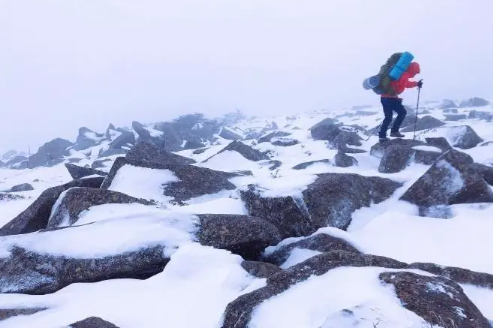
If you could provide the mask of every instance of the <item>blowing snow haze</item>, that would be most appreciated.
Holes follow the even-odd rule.
[[[477,96],[488,98],[493,96],[492,58],[493,2],[484,0],[424,0],[406,1],[384,0],[334,0],[330,1],[256,0],[243,1],[209,0],[158,1],[154,0],[0,0],[0,108],[2,119],[0,151],[11,149],[27,150],[28,145],[34,151],[43,143],[56,137],[62,137],[73,141],[80,125],[102,132],[110,122],[118,126],[127,126],[134,120],[149,122],[169,119],[182,113],[197,111],[210,115],[216,115],[239,108],[250,114],[278,114],[325,108],[340,108],[364,103],[377,104],[379,98],[361,87],[362,80],[375,72],[390,54],[397,51],[411,51],[420,63],[425,84],[423,95],[425,99],[462,98]],[[408,92],[405,101],[414,102],[414,92]]]

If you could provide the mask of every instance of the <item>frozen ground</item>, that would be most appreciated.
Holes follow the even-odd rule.
[[[91,258],[131,250],[145,245],[165,244],[172,259],[163,272],[147,280],[118,279],[95,283],[73,284],[53,294],[41,295],[0,294],[0,309],[10,308],[45,307],[49,310],[26,316],[20,316],[0,322],[0,328],[64,328],[76,321],[92,316],[99,316],[121,328],[182,327],[216,328],[221,326],[221,318],[227,304],[241,295],[264,286],[267,281],[251,276],[241,266],[242,258],[227,251],[199,245],[191,237],[196,223],[193,214],[248,214],[236,190],[195,198],[178,207],[162,194],[163,183],[178,181],[171,171],[146,169],[128,165],[119,171],[110,188],[133,196],[158,201],[158,206],[127,204],[109,204],[92,207],[81,215],[77,228],[24,236],[0,237],[0,257],[8,257],[12,246],[16,245],[40,252],[83,258]],[[300,114],[294,118],[274,117],[240,122],[237,127],[244,131],[264,127],[267,122],[275,121],[282,131],[293,133],[288,137],[300,141],[297,145],[287,147],[275,146],[268,142],[254,145],[255,149],[271,152],[273,159],[283,162],[277,170],[270,170],[268,161],[253,162],[234,152],[224,152],[205,161],[226,146],[229,141],[220,138],[220,142],[199,155],[188,149],[178,153],[196,160],[198,166],[229,172],[243,170],[251,171],[252,175],[230,179],[240,190],[253,183],[264,189],[264,196],[292,195],[302,191],[321,173],[355,173],[366,176],[380,176],[404,183],[389,200],[356,211],[348,231],[322,227],[318,233],[327,233],[346,240],[365,253],[384,256],[405,262],[430,262],[493,274],[493,261],[488,255],[493,246],[493,204],[454,205],[451,219],[438,219],[418,216],[417,208],[398,199],[429,167],[414,163],[399,173],[389,174],[378,173],[379,159],[369,154],[370,147],[378,141],[374,135],[359,148],[368,152],[350,155],[358,160],[358,165],[348,168],[336,167],[331,163],[337,151],[327,148],[326,142],[313,140],[308,129],[326,117],[335,117],[345,112],[318,111]],[[291,327],[296,328],[373,328],[380,321],[379,328],[417,328],[428,327],[422,318],[402,307],[392,288],[379,283],[378,276],[383,268],[339,268],[297,284],[283,293],[268,300],[255,309],[249,328]],[[36,190],[16,193],[25,199],[0,201],[0,226],[6,224],[29,205],[47,188],[68,182],[72,179],[63,165],[29,170],[0,170],[0,189],[5,190],[22,183],[31,183]],[[485,142],[493,140],[493,123],[477,119],[467,119],[417,133],[417,138],[443,136],[453,143],[458,126],[468,124]],[[493,290],[463,284],[464,291],[488,319],[493,320]],[[347,125],[355,124],[369,129],[377,126],[383,118],[379,108],[367,108],[371,115],[345,116],[337,118]],[[493,164],[493,143],[462,151],[472,156],[477,163]],[[281,267],[286,269],[320,253],[315,251],[296,249]],[[355,326],[340,312],[350,308],[363,320]],[[292,169],[299,163],[329,159],[330,163],[318,163],[301,170]],[[444,119],[443,111],[429,106],[425,108],[435,118]],[[419,150],[436,151],[433,147],[419,146]],[[493,107],[475,109],[493,112]],[[472,108],[458,110],[467,115]],[[280,246],[298,240],[288,239]],[[412,138],[412,133],[405,133],[406,138]],[[160,131],[148,130],[153,135]]]

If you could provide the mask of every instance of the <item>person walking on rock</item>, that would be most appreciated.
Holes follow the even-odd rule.
[[[387,131],[389,126],[393,119],[393,112],[397,112],[397,117],[391,129],[391,137],[403,138],[405,136],[399,132],[400,127],[407,114],[407,112],[402,103],[402,99],[397,96],[403,93],[407,87],[408,88],[422,87],[423,83],[422,81],[409,81],[420,73],[420,65],[416,62],[412,62],[407,69],[398,80],[392,82],[391,85],[395,94],[381,94],[381,104],[382,104],[385,117],[382,123],[379,135],[380,143],[389,140],[387,137]]]

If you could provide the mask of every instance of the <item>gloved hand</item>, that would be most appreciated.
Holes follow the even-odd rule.
[[[417,82],[417,87],[421,89],[423,85],[423,84],[422,80],[421,80]]]

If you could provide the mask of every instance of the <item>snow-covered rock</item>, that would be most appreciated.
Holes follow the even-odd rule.
[[[416,125],[416,131],[421,131],[423,130],[434,129],[442,126],[446,124],[445,123],[438,119],[432,116],[428,115],[418,119],[418,121]],[[414,122],[411,124],[402,129],[402,132],[413,132],[414,130]]]
[[[138,142],[135,146],[130,149],[125,158],[129,164],[136,166],[145,167],[155,169],[166,169],[172,166],[186,165],[195,163],[195,160],[175,154],[160,148],[149,142]]]
[[[448,130],[447,135],[448,140],[451,142],[452,146],[463,149],[470,149],[476,147],[479,143],[483,142],[483,139],[479,137],[475,131],[474,131],[469,125],[462,126],[452,127]]]
[[[268,135],[263,136],[258,139],[258,143],[271,142],[272,139],[275,138],[286,137],[291,135],[291,133],[283,131],[275,131],[273,132],[266,134]]]
[[[72,148],[78,151],[90,148],[98,144],[104,139],[105,139],[105,135],[97,133],[90,129],[86,127],[80,127],[78,135],[76,141]]]
[[[34,188],[31,184],[27,183],[23,183],[23,184],[16,185],[11,188],[10,188],[9,192],[18,192],[29,191],[34,190]]]
[[[472,107],[481,107],[489,105],[489,101],[486,100],[482,98],[477,97],[473,97],[473,98],[468,99],[461,102],[459,107],[463,108]]]
[[[25,210],[12,220],[0,228],[0,236],[24,234],[34,232],[46,228],[53,207],[60,196],[63,192],[71,188],[80,187],[99,188],[103,181],[104,177],[96,177],[72,181],[63,185],[47,189]]]
[[[316,124],[310,128],[311,135],[314,140],[322,140],[333,141],[341,131],[340,126],[336,121],[330,118],[327,118]]]
[[[198,240],[202,245],[211,246],[221,249],[226,249],[236,254],[240,255],[247,260],[255,260],[259,259],[261,253],[266,247],[277,244],[282,239],[276,227],[267,221],[260,218],[256,218],[247,216],[233,215],[203,214],[198,216],[200,221],[200,227],[197,236]]]
[[[294,170],[302,170],[308,168],[309,166],[321,163],[322,164],[331,164],[331,161],[328,159],[322,159],[324,160],[320,160],[314,161],[306,162],[298,164],[293,167]]]
[[[438,158],[437,162],[405,192],[401,199],[407,201],[420,207],[421,216],[429,212],[430,208],[455,204],[493,202],[493,192],[481,176],[469,169],[474,160],[468,155],[454,150],[449,150]]]
[[[394,287],[397,296],[401,301],[404,307],[426,320],[426,322],[445,328],[453,328],[457,327],[470,328],[489,327],[489,322],[467,296],[459,285],[448,279],[441,277],[431,277],[409,272],[384,272],[379,275],[380,280],[385,283],[390,284]]]
[[[476,163],[472,163],[469,168],[473,171],[477,173],[489,184],[493,186],[493,166],[490,166],[482,164]]]
[[[215,155],[207,159],[206,162],[212,158],[226,152],[236,152],[245,158],[251,161],[255,161],[268,160],[269,158],[266,154],[252,147],[247,145],[240,141],[233,141]]]
[[[334,158],[334,165],[338,167],[349,167],[353,166],[358,165],[358,161],[353,157],[346,154],[342,151],[338,151]]]
[[[65,166],[74,180],[81,179],[85,177],[97,175],[102,176],[106,176],[107,174],[108,173],[102,171],[87,167],[83,167],[68,163],[66,163]]]
[[[493,117],[493,113],[488,111],[484,111],[472,110],[469,113],[468,118],[473,119],[482,119],[487,121],[491,121]]]
[[[80,214],[94,206],[108,204],[124,204],[135,203],[147,205],[151,205],[152,203],[143,199],[138,199],[119,192],[109,190],[83,187],[75,187],[67,190],[60,196],[53,208],[47,224],[46,229],[55,229],[60,227],[69,226],[77,223]]]
[[[58,138],[53,140],[42,145],[38,150],[36,154],[32,155],[28,158],[28,168],[34,168],[42,166],[53,166],[62,162],[64,157],[68,155],[68,148],[74,145],[73,143],[64,139]]]

